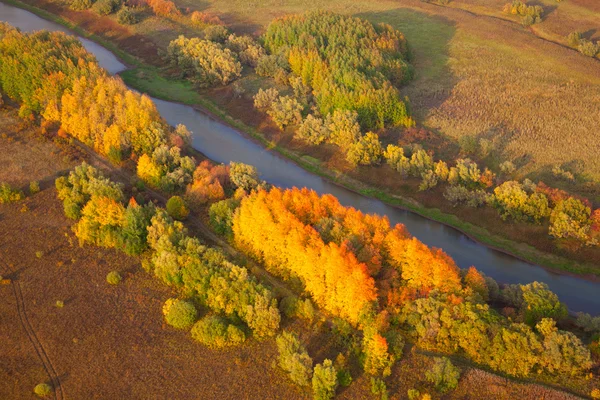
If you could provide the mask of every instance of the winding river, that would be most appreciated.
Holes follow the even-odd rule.
[[[236,161],[255,165],[264,180],[281,187],[309,187],[320,193],[330,193],[337,197],[342,204],[355,207],[366,213],[375,213],[388,216],[391,223],[403,223],[411,233],[426,244],[441,248],[451,256],[462,269],[473,265],[501,283],[528,283],[534,281],[545,282],[572,311],[583,311],[596,315],[600,314],[600,283],[576,277],[554,273],[543,268],[523,261],[475,242],[453,228],[358,194],[331,183],[264,148],[247,138],[237,131],[188,106],[155,99],[154,100],[163,117],[172,125],[183,123],[193,132],[193,146],[211,159],[224,163]],[[0,21],[6,21],[24,31],[44,29],[72,33],[60,25],[43,19],[27,11],[0,3]],[[109,51],[88,39],[80,38],[86,49],[96,55],[100,65],[114,75],[127,68]]]

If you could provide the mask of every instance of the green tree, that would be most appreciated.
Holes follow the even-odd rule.
[[[312,360],[300,342],[296,335],[287,331],[285,331],[276,338],[276,342],[279,353],[279,364],[282,369],[288,373],[292,381],[301,386],[309,386],[312,372]]]
[[[432,383],[439,392],[445,393],[456,388],[460,377],[460,370],[452,364],[452,363],[448,358],[444,357],[439,358],[435,357],[433,367],[427,371],[425,375],[428,381]]]
[[[371,165],[380,163],[383,155],[383,150],[378,135],[372,132],[369,132],[361,138],[357,142],[350,145],[346,157],[349,162],[354,165]]]
[[[336,389],[338,385],[337,376],[337,372],[331,360],[325,359],[322,364],[317,364],[314,369],[312,380],[313,396],[315,400],[328,400],[334,398]]]

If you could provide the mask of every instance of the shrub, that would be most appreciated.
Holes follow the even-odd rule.
[[[288,60],[284,53],[279,54],[262,56],[257,62],[256,71],[257,75],[265,77],[269,77],[274,78],[281,73],[286,74],[286,72],[289,68]]]
[[[509,176],[513,174],[516,170],[516,168],[514,164],[510,161],[505,161],[499,165],[500,170],[504,175]]]
[[[298,299],[298,297],[294,296],[288,296],[283,298],[280,304],[280,308],[286,317],[291,318],[296,317],[304,319],[310,322],[314,319],[315,312],[314,307],[312,303],[309,298],[302,300]]]
[[[589,40],[581,39],[579,44],[578,47],[579,52],[589,57],[595,57],[600,51],[600,45]]]
[[[112,285],[118,285],[122,280],[122,278],[118,271],[112,271],[107,274],[106,279],[107,282]]]
[[[133,25],[137,23],[138,19],[137,15],[131,8],[123,6],[118,12],[117,15],[117,22],[124,25]]]
[[[475,136],[469,135],[464,135],[459,138],[458,142],[462,152],[467,155],[475,154],[478,150],[479,146],[478,147],[478,142]]]
[[[47,397],[51,395],[53,391],[53,387],[46,383],[41,383],[37,385],[36,385],[34,389],[34,392],[37,396],[42,397]]]
[[[295,137],[314,145],[317,145],[325,141],[329,138],[329,132],[322,118],[315,117],[310,113],[304,120],[296,131],[295,133]]]
[[[576,32],[571,32],[567,37],[567,42],[569,46],[577,48],[580,44],[582,39],[583,39],[582,33],[580,32],[574,31]]]
[[[436,390],[442,393],[445,393],[457,387],[460,376],[460,372],[458,368],[454,366],[448,358],[443,357],[441,358],[435,358],[434,363],[431,369],[427,371],[425,375],[427,380],[435,385]]]
[[[555,177],[569,181],[574,181],[575,177],[572,172],[566,170],[557,165],[552,168],[552,173]]]
[[[5,183],[0,183],[0,204],[16,202],[25,198],[24,194],[21,190],[12,188],[11,186]]]
[[[223,23],[219,17],[205,12],[195,11],[190,16],[192,22],[199,24],[222,25],[223,25]]]
[[[600,333],[600,316],[593,317],[589,314],[581,312],[578,312],[575,324],[586,332],[596,333]]]
[[[33,195],[37,193],[40,192],[40,188],[39,183],[38,181],[31,181],[29,187],[29,192],[32,196]]]
[[[59,308],[63,308],[64,306],[64,301],[60,300],[57,300],[55,304],[56,307]]]
[[[261,110],[267,110],[271,108],[273,104],[279,97],[279,91],[274,88],[269,88],[265,90],[261,88],[254,97],[254,107]]]
[[[520,15],[522,18],[521,22],[525,26],[527,26],[541,22],[541,18],[544,11],[542,7],[537,5],[533,6],[529,6],[525,3],[519,0],[513,0],[513,2],[505,5],[503,11],[506,13],[514,15]]]
[[[228,37],[230,33],[228,29],[221,25],[210,25],[204,29],[203,33],[205,39],[211,41],[221,43],[225,42]]]
[[[122,4],[122,0],[98,0],[93,7],[96,12],[100,15],[107,15],[111,14],[115,12],[120,8]]]
[[[192,175],[195,169],[195,163],[192,158],[180,155],[181,150],[177,147],[169,147],[166,145],[161,145],[152,152],[152,157],[145,154],[139,158],[137,166],[137,173],[138,177],[151,186],[162,190],[166,192],[173,192],[184,189],[192,180]]]
[[[546,283],[533,282],[526,285],[519,285],[522,293],[522,304],[519,309],[523,315],[524,321],[531,326],[535,326],[538,322],[544,318],[551,318],[557,321],[561,321],[568,315],[568,311],[565,305],[559,301],[558,296],[549,289]]]
[[[70,8],[77,11],[86,10],[92,7],[94,1],[90,0],[73,0],[70,5]]]
[[[387,400],[388,398],[388,394],[387,387],[384,380],[379,378],[373,377],[371,377],[371,393],[375,395],[378,395],[381,400]]]
[[[377,134],[372,132],[369,132],[356,142],[349,146],[346,159],[353,165],[371,165],[380,163],[383,155],[383,150]]]
[[[191,330],[191,334],[194,339],[211,348],[221,348],[239,345],[245,341],[246,337],[244,332],[236,326],[228,323],[225,319],[217,316],[207,316],[195,323]]]
[[[195,323],[197,316],[197,310],[192,303],[178,299],[170,298],[164,303],[162,311],[166,322],[170,325],[178,329],[188,329]]]
[[[235,199],[226,199],[212,204],[209,209],[209,216],[211,225],[217,234],[230,238],[233,237],[232,225],[234,212],[239,205],[239,201]]]
[[[288,96],[281,96],[272,103],[271,106],[267,111],[267,113],[281,130],[282,129],[289,125],[299,124],[302,120],[302,112],[304,108],[295,98]]]
[[[279,364],[282,369],[288,373],[292,381],[301,386],[308,386],[310,382],[312,367],[312,360],[300,342],[296,335],[287,331],[285,331],[276,338],[276,342],[279,354]]]
[[[184,199],[179,196],[172,196],[167,202],[166,206],[167,212],[170,216],[176,220],[180,221],[184,220],[188,217],[189,213],[189,209],[185,203]]]
[[[174,66],[178,66],[186,77],[200,87],[210,87],[218,84],[225,85],[233,81],[241,76],[242,67],[235,54],[230,50],[217,43],[207,40],[196,38],[189,39],[181,35],[178,38],[170,42],[166,54],[166,59]]]
[[[467,158],[468,159],[460,159],[456,160],[456,166],[449,169],[448,182],[451,184],[464,186],[473,189],[480,188],[484,186],[481,181],[482,174],[476,163]]]
[[[434,164],[432,158],[424,149],[419,149],[414,151],[410,159],[410,173],[412,176],[419,177],[423,174],[433,169]]]
[[[254,166],[242,163],[231,162],[230,167],[230,179],[233,184],[237,187],[249,192],[257,188],[260,184],[260,182],[257,169]]]
[[[316,400],[328,400],[334,398],[336,389],[338,385],[336,368],[335,370],[331,360],[325,359],[323,363],[315,366],[312,379],[313,397]]]
[[[481,158],[485,158],[492,152],[493,148],[493,143],[489,140],[484,138],[480,138],[479,140],[478,151],[479,155]]]
[[[448,187],[447,187],[443,194],[444,198],[450,202],[455,206],[461,204],[466,205],[470,207],[480,207],[486,204],[491,196],[483,190],[470,190],[463,186],[459,186],[453,185]]]

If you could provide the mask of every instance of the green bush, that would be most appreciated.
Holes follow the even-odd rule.
[[[246,336],[242,329],[232,324],[227,323],[226,319],[216,316],[208,316],[195,323],[191,330],[191,334],[194,339],[211,348],[221,348],[238,345],[244,342],[246,338]]]
[[[178,299],[170,298],[165,303],[163,306],[163,313],[165,317],[165,321],[170,325],[178,329],[188,329],[195,323],[197,316],[197,310],[192,303]]]
[[[41,383],[37,385],[36,385],[34,389],[34,392],[37,396],[42,397],[47,397],[51,395],[53,391],[52,386],[46,383]]]
[[[227,39],[230,33],[228,29],[221,25],[209,25],[203,31],[205,39],[210,41],[222,43]]]
[[[31,181],[29,187],[29,191],[31,195],[38,193],[40,190],[39,182],[35,181]]]
[[[276,342],[279,353],[279,364],[282,369],[288,373],[292,381],[301,386],[308,386],[310,382],[312,370],[312,360],[300,342],[297,336],[290,332],[285,331],[277,337]]]
[[[387,400],[389,397],[386,384],[385,384],[384,380],[379,378],[371,377],[371,393],[375,395],[378,395],[381,400]]]
[[[115,12],[120,8],[122,4],[122,0],[99,0],[94,4],[93,9],[100,15],[107,15],[111,14]]]
[[[11,186],[5,183],[0,183],[0,204],[15,202],[22,200],[25,197],[23,192],[21,190],[12,188]]]
[[[346,159],[353,165],[368,165],[379,164],[383,156],[383,149],[377,133],[369,132],[363,136],[356,142],[349,146]]]
[[[230,167],[230,180],[236,187],[241,188],[248,192],[249,192],[255,189],[259,186],[260,182],[257,169],[254,166],[242,163],[231,162]]]
[[[233,237],[232,225],[234,212],[239,205],[239,201],[232,198],[230,199],[226,199],[212,204],[209,209],[209,217],[211,225],[217,234],[230,238]]]
[[[122,281],[122,277],[119,273],[118,271],[112,271],[107,274],[106,279],[107,282],[112,285],[117,285]]]
[[[567,42],[569,46],[577,48],[580,44],[582,39],[583,39],[582,33],[580,32],[574,31],[576,32],[571,32],[567,37]]]
[[[322,364],[317,364],[314,369],[312,380],[313,398],[316,400],[328,400],[334,398],[336,389],[338,385],[336,368],[335,369],[331,360],[325,359]]]
[[[425,375],[427,380],[435,385],[436,390],[441,393],[445,393],[457,387],[460,376],[460,372],[458,368],[454,366],[448,358],[443,357],[441,358],[435,358],[434,363],[431,369],[427,371]]]
[[[186,219],[189,214],[189,210],[185,203],[184,199],[179,196],[173,196],[167,201],[166,208],[169,215],[176,220],[180,220],[181,221]]]
[[[137,23],[138,19],[137,15],[131,8],[127,7],[122,7],[117,14],[117,19],[118,23],[125,25],[132,25]]]

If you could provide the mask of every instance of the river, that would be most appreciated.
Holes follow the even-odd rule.
[[[162,116],[172,125],[185,124],[193,135],[193,147],[217,162],[228,163],[232,161],[243,162],[256,166],[263,180],[280,187],[309,187],[320,193],[330,193],[337,197],[342,204],[355,207],[366,213],[374,213],[387,216],[391,223],[402,223],[416,237],[428,245],[441,248],[452,257],[462,269],[473,265],[498,281],[505,283],[528,283],[534,281],[545,282],[572,311],[583,311],[596,315],[600,314],[600,282],[593,282],[578,277],[554,273],[539,266],[528,263],[506,254],[489,248],[470,239],[455,229],[442,224],[347,190],[305,170],[275,153],[265,149],[232,128],[188,106],[153,98]],[[6,21],[24,31],[38,30],[42,29],[72,33],[67,29],[55,23],[43,19],[27,11],[0,3],[0,21]],[[80,38],[86,49],[96,55],[100,65],[113,74],[123,71],[127,68],[109,51],[88,39]]]

